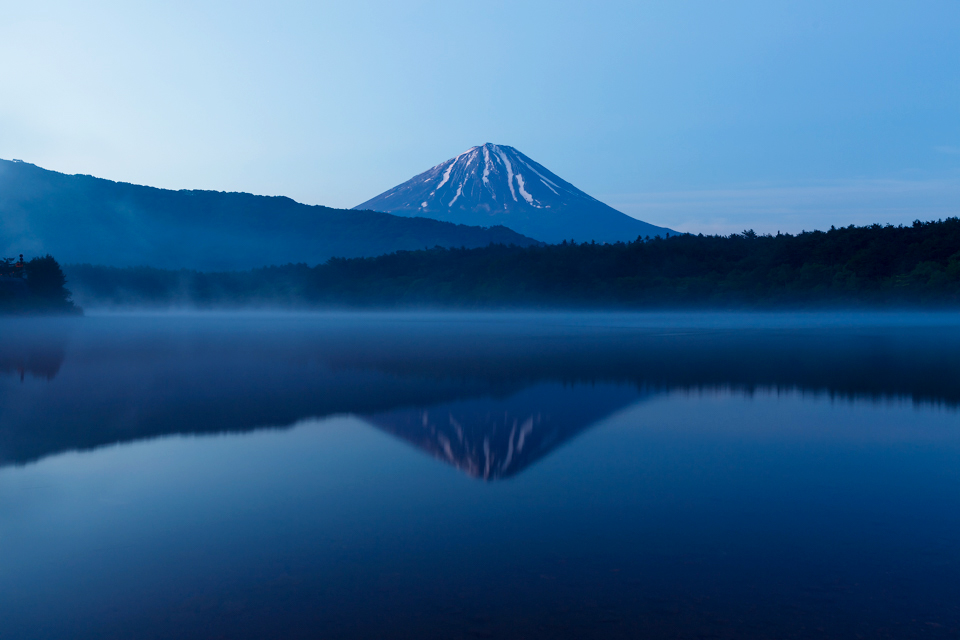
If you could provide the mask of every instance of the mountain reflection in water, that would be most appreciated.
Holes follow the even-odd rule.
[[[582,431],[616,411],[636,401],[638,397],[635,387],[611,384],[565,386],[558,383],[541,383],[504,398],[474,399],[442,404],[426,408],[396,410],[365,417],[368,422],[407,441],[473,477],[491,480],[510,477],[527,467]]]
[[[906,316],[905,323],[823,323],[776,321],[744,327],[709,321],[678,326],[670,316],[638,321],[629,317],[556,314],[538,322],[502,316],[329,315],[280,317],[108,317],[43,321],[5,320],[0,345],[0,464],[22,464],[60,452],[174,434],[224,433],[288,426],[308,418],[351,413],[477,478],[491,480],[513,476],[602,419],[646,397],[678,390],[734,389],[749,394],[758,389],[795,390],[843,398],[898,399],[956,407],[960,400],[960,335],[953,321]]]

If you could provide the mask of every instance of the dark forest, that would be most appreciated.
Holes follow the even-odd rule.
[[[333,259],[317,266],[293,264],[236,272],[207,273],[194,271],[72,265],[65,269],[79,300],[90,305],[232,307],[319,307],[590,308],[901,306],[950,307],[960,306],[960,218],[908,226],[855,226],[795,234],[762,235],[749,231],[728,236],[684,235],[638,239],[630,243],[602,244],[566,242],[555,245],[521,247],[493,244],[483,248],[431,249],[398,252],[373,258]]]

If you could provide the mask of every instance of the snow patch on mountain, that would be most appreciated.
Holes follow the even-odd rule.
[[[495,147],[507,171],[507,184],[510,190],[513,200],[517,201],[516,193],[513,184],[513,178],[514,176],[511,163],[502,149],[498,147]]]
[[[539,208],[539,205],[534,204],[534,200],[532,196],[526,191],[524,187],[524,183],[522,175],[518,173],[516,176],[518,185],[518,188],[521,195],[528,203]]]

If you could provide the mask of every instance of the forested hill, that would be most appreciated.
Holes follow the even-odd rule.
[[[496,245],[475,249],[435,249],[395,253],[368,259],[334,259],[315,267],[295,265],[231,273],[118,269],[74,265],[66,271],[79,302],[85,305],[194,305],[203,307],[242,306],[433,307],[482,308],[603,307],[630,308],[679,307],[903,305],[960,306],[960,219],[951,219],[902,227],[876,225],[772,236],[748,232],[726,236],[676,236],[609,245],[567,243],[556,245],[523,247]]]
[[[479,228],[420,218],[408,218],[370,211],[356,211],[301,204],[289,198],[209,191],[174,191],[46,170],[28,163],[0,160],[0,255],[53,255],[62,263],[91,263],[118,266],[150,265],[155,267],[212,270],[246,269],[290,262],[320,263],[333,256],[352,257],[379,255],[399,250],[439,246],[483,247],[492,242],[525,245],[537,242],[503,227]]]

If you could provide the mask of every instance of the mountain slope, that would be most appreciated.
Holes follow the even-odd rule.
[[[421,219],[412,219],[369,211],[356,211],[304,205],[287,198],[209,191],[175,191],[115,182],[83,175],[66,175],[21,162],[0,160],[0,256],[52,254],[62,263],[90,263],[117,266],[146,266],[208,270],[249,269],[266,265],[303,262],[315,265],[332,257],[375,256],[399,250],[438,246],[479,247],[494,242],[527,246],[535,242],[503,227],[483,229]]]
[[[518,232],[545,242],[556,243],[565,240],[612,242],[636,240],[638,236],[676,234],[672,230],[643,222],[626,215],[584,193],[512,147],[488,143],[470,149],[359,205],[354,209],[380,211],[407,216],[418,216],[462,224],[486,226],[503,225]]]

